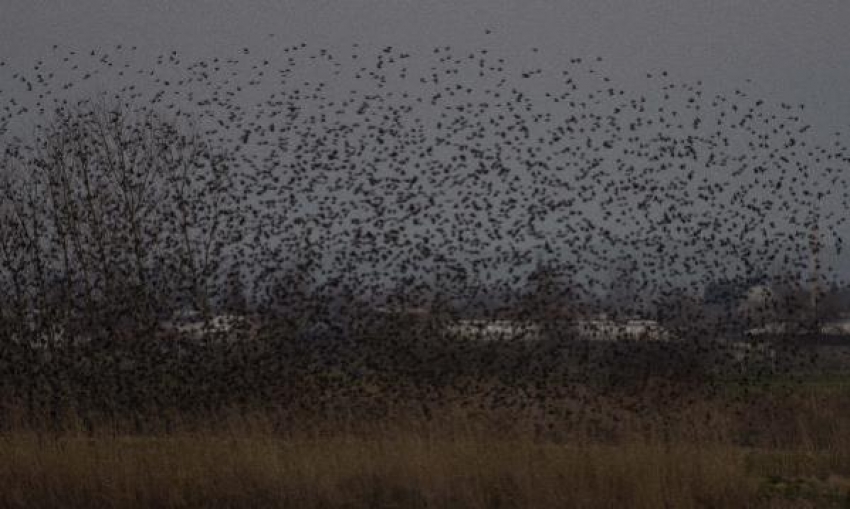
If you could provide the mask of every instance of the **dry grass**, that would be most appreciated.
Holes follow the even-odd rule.
[[[850,508],[850,392],[844,376],[827,376],[791,384],[786,377],[692,383],[688,379],[638,378],[629,383],[614,381],[575,382],[547,368],[515,377],[500,377],[498,369],[469,374],[459,370],[434,376],[390,367],[355,378],[336,368],[311,369],[294,375],[269,363],[277,357],[247,357],[218,373],[201,361],[186,375],[181,369],[139,370],[138,376],[111,376],[108,363],[81,376],[69,376],[69,369],[54,369],[56,379],[20,376],[24,383],[0,394],[0,508],[140,507],[444,508],[698,508],[770,507],[783,508]],[[459,366],[481,367],[460,358]]]
[[[493,439],[430,440],[415,436],[365,439],[337,437],[314,440],[283,440],[268,436],[233,437],[210,435],[158,437],[66,437],[46,439],[22,433],[2,438],[0,453],[6,460],[0,468],[0,491],[3,505],[9,507],[403,507],[723,507],[764,505],[765,499],[759,477],[747,470],[748,453],[738,448],[632,444],[613,446],[585,444],[565,445]]]
[[[733,435],[731,430],[695,438],[684,417],[677,422],[681,432],[662,440],[623,433],[613,441],[579,433],[557,439],[529,432],[526,423],[516,422],[512,432],[500,435],[470,419],[447,414],[433,419],[430,425],[409,421],[353,431],[303,428],[280,434],[264,416],[231,417],[203,430],[177,430],[169,434],[130,435],[110,430],[44,433],[16,429],[0,436],[0,507],[281,507],[304,508],[444,507],[451,508],[536,507],[686,508],[693,507],[850,507],[850,430],[833,427],[813,427],[804,416],[793,425],[800,443],[791,447],[776,438],[776,446],[744,447],[722,437]],[[735,424],[729,416],[715,425],[721,428]]]

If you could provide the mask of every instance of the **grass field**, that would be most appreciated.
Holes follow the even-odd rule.
[[[717,444],[559,444],[526,440],[503,440],[493,437],[434,441],[417,435],[362,438],[281,439],[259,435],[198,435],[159,437],[66,437],[47,439],[18,433],[0,440],[0,455],[6,459],[0,469],[0,490],[5,507],[476,507],[678,507],[848,507],[850,503],[850,455],[845,451],[762,450],[730,447]]]
[[[6,376],[0,380],[0,508],[130,507],[443,508],[737,508],[850,508],[850,378],[845,371],[827,369],[792,351],[781,371],[755,362],[744,372],[703,347],[640,344],[599,346],[588,363],[589,344],[467,344],[385,340],[377,334],[339,349],[335,343],[300,344],[284,338],[215,346],[172,342],[134,342],[51,351],[8,347]]]
[[[184,507],[401,508],[582,507],[638,508],[741,507],[850,508],[850,391],[833,377],[829,383],[817,379],[787,387],[774,380],[757,388],[741,387],[696,400],[661,402],[657,393],[640,402],[620,396],[594,397],[599,407],[571,417],[546,418],[557,405],[517,404],[493,409],[467,401],[433,406],[426,418],[403,406],[393,406],[379,419],[310,418],[309,411],[282,427],[275,412],[226,411],[213,420],[173,419],[169,431],[134,433],[121,423],[84,429],[67,416],[61,429],[38,431],[12,426],[0,436],[0,507]]]

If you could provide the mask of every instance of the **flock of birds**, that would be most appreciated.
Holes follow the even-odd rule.
[[[697,295],[714,280],[750,277],[754,272],[804,280],[812,271],[813,231],[840,253],[848,196],[844,165],[850,160],[841,138],[825,143],[802,117],[803,105],[772,105],[743,91],[708,92],[703,84],[678,81],[666,72],[646,74],[645,92],[621,88],[604,74],[600,58],[572,58],[560,68],[533,52],[521,64],[478,50],[436,47],[431,52],[409,52],[390,46],[370,52],[355,45],[341,54],[303,44],[277,48],[274,57],[256,55],[249,47],[232,56],[185,59],[176,50],[159,55],[146,65],[139,48],[122,46],[85,52],[54,46],[48,56],[25,68],[0,61],[0,171],[5,173],[0,278],[6,288],[23,287],[18,296],[22,308],[42,301],[32,296],[40,270],[55,270],[73,292],[110,284],[104,274],[120,275],[159,296],[154,286],[180,284],[188,293],[226,294],[241,285],[243,305],[287,315],[287,324],[302,328],[320,316],[350,328],[302,353],[323,374],[335,355],[375,332],[362,302],[390,292],[407,305],[423,305],[438,296],[448,302],[506,300],[527,289],[534,270],[544,266],[554,281],[541,291],[589,316],[609,296],[635,313],[654,312],[684,295]],[[255,374],[215,374],[216,380],[248,391],[264,374],[287,369],[268,349]],[[378,351],[407,352],[422,362],[421,346],[398,334],[390,341],[398,348],[371,351],[377,358],[361,358],[348,376],[361,377],[366,367],[393,362]],[[32,199],[39,192],[63,189],[52,201]],[[133,161],[163,168],[149,173],[132,167]],[[68,239],[83,239],[91,245],[61,244]],[[428,364],[440,375],[439,357]],[[97,180],[95,191],[77,189]],[[189,187],[177,196],[169,186]],[[683,362],[681,355],[671,355],[671,363]]]

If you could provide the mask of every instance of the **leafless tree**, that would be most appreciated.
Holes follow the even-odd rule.
[[[212,290],[222,276],[228,247],[239,240],[237,201],[228,154],[210,147],[192,122],[172,120],[150,109],[136,110],[94,99],[56,110],[49,124],[37,129],[35,146],[7,157],[4,164],[8,185],[3,185],[3,202],[8,204],[0,226],[0,244],[3,278],[11,280],[17,300],[43,316],[50,309],[50,320],[103,325],[129,320],[134,325],[154,326],[157,314],[169,308],[181,291],[189,294],[194,307],[209,315]],[[47,306],[48,285],[59,285],[61,298]]]

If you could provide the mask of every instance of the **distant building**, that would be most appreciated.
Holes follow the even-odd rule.
[[[752,337],[791,336],[801,336],[806,335],[811,336],[813,333],[811,328],[807,329],[804,325],[793,321],[772,321],[761,326],[748,329],[746,335]],[[847,344],[850,344],[850,317],[844,317],[832,320],[828,320],[820,323],[818,330],[819,334],[824,336],[843,337],[847,337]]]
[[[538,340],[542,338],[540,325],[528,321],[472,319],[463,319],[450,324],[446,327],[446,331],[449,335],[466,339],[489,341],[522,339],[523,340]]]
[[[575,334],[578,339],[601,341],[610,341],[627,340],[636,341],[640,340],[655,341],[669,341],[675,338],[673,334],[654,320],[633,319],[618,321],[612,320],[605,317],[600,318],[575,320],[568,329]]]
[[[606,316],[594,319],[560,320],[543,323],[539,322],[515,320],[488,320],[484,319],[470,320],[459,320],[446,327],[447,333],[464,338],[484,340],[503,340],[518,339],[534,341],[550,337],[547,331],[563,331],[567,337],[588,341],[669,341],[675,338],[672,333],[653,320],[640,320],[636,319],[620,321],[610,320]]]
[[[820,332],[827,335],[832,335],[847,336],[850,344],[850,317],[842,317],[834,320],[827,321],[822,324]]]
[[[228,339],[251,330],[252,326],[251,321],[248,316],[232,314],[220,314],[211,316],[206,320],[200,312],[183,310],[177,313],[170,319],[162,323],[162,328],[168,332],[173,332],[190,338],[197,339],[216,337]]]

